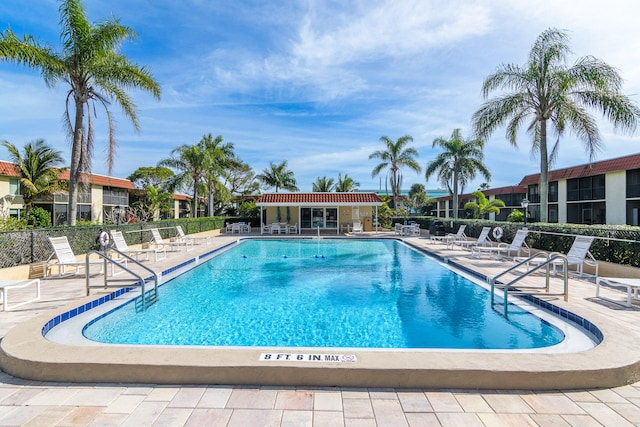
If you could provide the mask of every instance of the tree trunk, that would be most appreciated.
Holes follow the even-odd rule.
[[[80,174],[81,156],[84,137],[83,132],[84,104],[80,101],[76,99],[75,104],[76,111],[75,116],[75,121],[73,133],[73,142],[71,150],[71,159],[69,183],[68,217],[66,222],[70,225],[76,225],[77,211],[78,187]]]
[[[540,122],[540,186],[539,190],[540,202],[540,222],[548,222],[548,163],[547,140],[547,123],[545,119]]]
[[[454,171],[453,180],[453,192],[452,196],[453,210],[453,218],[456,219],[458,218],[458,176],[456,171]]]

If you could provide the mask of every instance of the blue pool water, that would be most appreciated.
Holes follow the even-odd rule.
[[[161,286],[158,303],[137,314],[132,303],[126,304],[86,326],[83,332],[88,339],[106,343],[175,345],[400,348],[513,349],[540,348],[560,343],[565,337],[559,329],[517,307],[511,307],[508,319],[491,308],[489,292],[430,258],[398,242],[391,240],[370,240],[305,239],[299,240],[248,240]]]

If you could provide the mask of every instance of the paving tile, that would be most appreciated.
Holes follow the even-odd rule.
[[[582,402],[578,404],[591,416],[603,425],[606,426],[612,426],[621,427],[632,426],[632,424],[605,404],[601,403]]]
[[[602,425],[592,417],[589,415],[563,415],[562,417],[570,426],[575,427],[602,427]]]
[[[479,419],[477,414],[457,412],[451,413],[442,412],[440,413],[436,413],[436,416],[441,426],[446,427],[457,427],[461,426],[468,427],[484,427],[484,425]]]
[[[131,413],[121,425],[120,427],[132,427],[149,426],[153,424],[163,411],[165,409],[168,402],[164,401],[144,401]]]
[[[205,387],[184,387],[179,389],[173,399],[169,402],[168,407],[185,408],[192,408],[196,406],[203,395],[206,389]]]
[[[395,427],[408,426],[408,424],[400,402],[396,400],[376,399],[372,399],[371,401],[375,417],[378,427]]]
[[[369,398],[369,390],[365,388],[343,388],[342,390],[342,394],[343,398]]]
[[[58,426],[80,426],[91,425],[94,419],[103,413],[105,408],[96,406],[97,407],[80,407],[72,408],[65,417],[56,424]]]
[[[374,414],[372,405],[370,399],[359,398],[357,399],[352,398],[348,399],[343,399],[343,410],[345,419],[352,418],[369,418],[374,419]]]
[[[543,427],[571,427],[570,423],[560,415],[552,414],[528,414],[531,418],[538,426]]]
[[[119,396],[107,406],[104,410],[105,413],[120,413],[129,414],[135,410],[135,408],[144,401],[146,396],[142,395],[123,395],[125,394]]]
[[[20,426],[25,424],[37,416],[46,409],[46,407],[40,406],[35,406],[31,407],[27,406],[16,406],[11,410],[6,413],[0,420],[0,425],[5,426]]]
[[[273,409],[277,394],[275,390],[243,389],[234,389],[226,405],[227,408],[250,409]]]
[[[204,391],[203,395],[197,405],[198,408],[225,408],[226,405],[233,390],[232,388],[217,388],[208,388]]]
[[[212,426],[210,427],[221,426],[227,426],[233,412],[233,410],[229,409],[207,408],[195,408],[192,412],[185,424],[185,426],[191,427]]]
[[[607,406],[630,422],[636,424],[640,425],[640,408],[632,403],[608,403]]]
[[[494,412],[493,410],[480,394],[475,394],[455,393],[454,396],[459,404],[462,408],[464,412],[478,413],[482,412],[486,413],[490,413]]]
[[[250,426],[271,427],[279,427],[282,417],[282,410],[251,409],[237,409],[234,410],[226,427],[246,427]]]
[[[440,427],[441,425],[435,413],[409,413],[405,414],[409,427]]]
[[[483,397],[491,407],[495,413],[531,413],[535,412],[523,399],[521,396],[517,395],[493,394],[484,394]]]
[[[280,427],[312,427],[313,423],[313,411],[309,410],[284,410],[282,414],[282,418],[281,422]]]
[[[157,419],[153,424],[154,427],[180,427],[184,426],[186,422],[189,418],[193,410],[188,408],[167,407],[158,417]]]
[[[344,426],[347,427],[377,427],[377,425],[375,419],[371,418],[365,418],[367,419],[359,418],[345,418],[344,422]]]
[[[31,398],[23,404],[31,406],[42,405],[64,405],[66,401],[74,395],[78,393],[78,391],[74,389],[66,388],[53,388],[49,389],[42,389],[41,392]]]
[[[425,393],[426,396],[434,412],[463,412],[463,410],[456,399],[453,393],[445,391],[430,391]]]
[[[600,401],[604,403],[626,403],[627,401],[625,398],[610,389],[602,389],[598,390],[591,390],[590,393],[596,397]]]
[[[338,411],[314,411],[313,418],[313,427],[345,427],[345,421],[343,417],[343,413]]]
[[[617,394],[627,399],[632,398],[640,398],[640,389],[631,385],[625,385],[627,386],[623,386],[610,389]]]
[[[314,405],[313,409],[316,411],[343,411],[342,395],[340,391],[334,391],[330,392],[314,392]]]
[[[562,393],[574,402],[599,402],[600,400],[595,396],[589,392],[584,390],[582,391],[570,391]]]
[[[179,390],[179,387],[157,386],[150,392],[145,400],[150,402],[153,401],[164,401],[168,402],[172,400],[175,396]]]
[[[313,410],[313,393],[310,391],[278,391],[275,404],[275,409],[292,410]]]
[[[396,400],[398,399],[397,392],[393,389],[370,389],[369,391],[369,395],[371,399],[385,399]]]
[[[493,414],[483,413],[477,415],[480,419],[484,427],[539,427],[528,414],[511,414],[497,413]]]
[[[48,427],[54,425],[59,425],[60,421],[64,419],[75,407],[55,406],[48,406],[41,412],[26,423],[21,427]]]
[[[428,400],[424,392],[398,392],[397,395],[400,401],[402,408],[405,413],[412,412],[433,412],[433,409]]]
[[[11,394],[1,401],[0,405],[12,406],[16,406],[24,405],[26,401],[28,401],[44,391],[46,389],[28,388],[22,388]]]
[[[585,414],[584,410],[567,397],[561,394],[552,393],[546,394],[543,393],[539,394],[531,394],[523,395],[522,398],[536,413],[541,414]]]
[[[78,392],[70,396],[65,402],[66,405],[83,406],[107,406],[119,396],[124,389],[114,388],[98,387],[94,388],[79,389]]]
[[[114,413],[104,414],[106,413],[102,413],[98,415],[93,419],[90,425],[92,427],[109,427],[118,426],[122,425],[128,416],[128,414]]]

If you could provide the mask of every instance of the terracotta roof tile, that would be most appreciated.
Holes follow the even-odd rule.
[[[16,164],[9,162],[4,161],[0,161],[0,175],[7,176],[20,177],[20,172]]]
[[[549,182],[560,180],[597,175],[622,170],[636,169],[640,167],[640,154],[633,155],[596,162],[567,168],[554,170],[549,172]],[[525,176],[521,181],[519,185],[524,186],[539,183],[540,177],[540,173]]]
[[[89,182],[92,184],[111,187],[127,189],[135,189],[134,184],[130,181],[126,179],[110,177],[101,175],[91,174],[89,180]],[[65,180],[69,180],[70,173],[68,169],[60,174],[60,179]]]
[[[270,193],[261,195],[256,201],[256,205],[260,206],[269,205],[328,205],[382,205],[382,200],[376,193],[360,193],[354,192],[352,193]]]

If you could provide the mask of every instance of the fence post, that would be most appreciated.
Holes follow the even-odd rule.
[[[30,252],[30,263],[34,263],[35,261],[35,231],[33,230],[32,229],[30,233],[31,235],[31,239],[30,247],[31,245]]]

